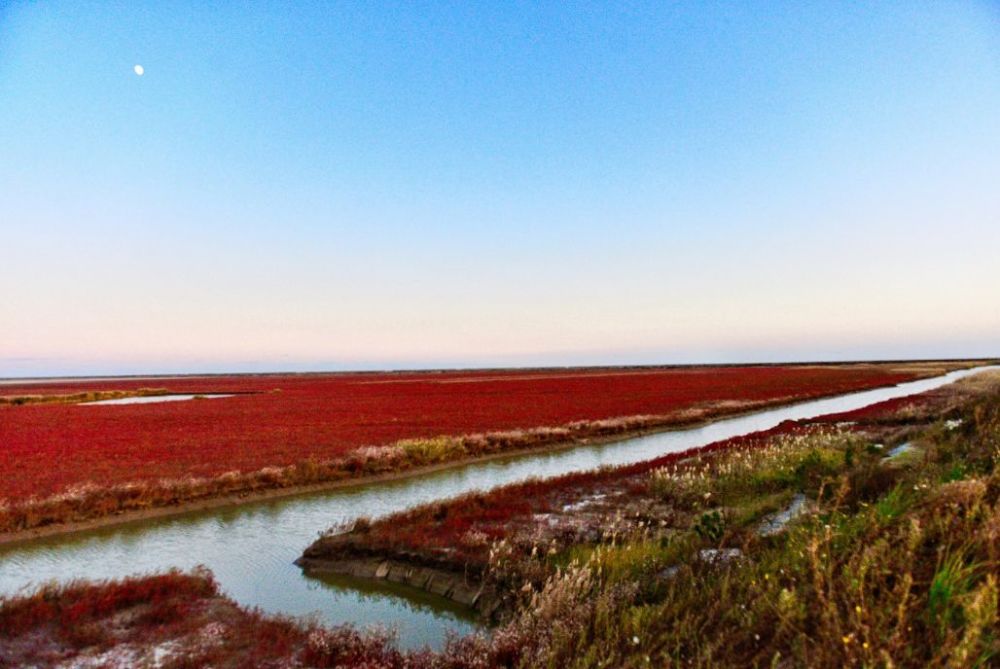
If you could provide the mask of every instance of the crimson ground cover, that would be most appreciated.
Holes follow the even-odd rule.
[[[579,509],[606,498],[610,507],[627,510],[629,501],[650,497],[649,481],[651,473],[663,467],[688,465],[697,469],[702,456],[766,446],[778,438],[805,434],[834,425],[876,434],[880,427],[899,421],[907,422],[927,413],[943,415],[961,393],[952,386],[872,404],[855,410],[829,414],[805,420],[787,420],[772,428],[717,441],[706,445],[632,464],[572,473],[546,479],[533,479],[496,488],[485,492],[477,491],[447,500],[422,505],[370,522],[363,518],[349,533],[333,527],[333,532],[305,552],[306,558],[367,556],[394,557],[477,573],[485,569],[492,543],[539,524],[551,526],[555,517],[581,515]],[[470,541],[470,533],[482,537],[483,541]],[[890,437],[891,429],[885,428],[880,433]]]
[[[32,592],[9,598],[0,598],[0,667],[209,667],[364,667],[429,666],[403,661],[403,655],[390,646],[387,634],[362,634],[350,628],[322,629],[312,622],[272,616],[244,608],[222,595],[212,575],[201,568],[189,573],[175,571],[103,582],[49,583]],[[426,654],[413,654],[415,661]]]
[[[654,470],[686,461],[696,455],[703,456],[735,449],[746,449],[764,446],[779,436],[806,433],[813,422],[788,420],[774,427],[628,465],[572,473],[552,478],[533,479],[496,488],[486,492],[474,492],[440,502],[426,504],[382,518],[371,524],[365,518],[348,533],[339,534],[340,528],[334,528],[331,536],[318,542],[319,548],[306,550],[307,558],[332,552],[350,556],[354,554],[388,557],[402,556],[451,568],[458,567],[476,573],[485,568],[492,541],[508,538],[515,529],[524,524],[532,525],[540,518],[599,497],[613,496],[624,509],[623,498],[649,496],[648,479]],[[482,536],[485,541],[469,543],[468,539],[470,530]]]
[[[412,373],[213,376],[0,385],[1,395],[54,394],[96,390],[127,390],[156,387],[179,393],[240,393],[229,398],[167,403],[104,406],[45,404],[0,407],[0,497],[16,502],[32,497],[46,497],[82,484],[108,485],[167,478],[210,477],[231,471],[248,472],[271,466],[286,466],[308,459],[323,460],[340,457],[361,446],[391,443],[399,439],[561,425],[576,421],[639,415],[660,415],[714,401],[762,402],[809,398],[898,383],[927,373],[926,369],[892,365],[810,365],[649,369],[582,369]]]

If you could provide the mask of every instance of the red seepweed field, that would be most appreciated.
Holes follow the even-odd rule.
[[[344,458],[363,446],[392,444],[400,440],[554,426],[628,416],[662,416],[697,407],[707,407],[710,416],[762,404],[799,400],[893,384],[957,367],[896,364],[828,365],[447,372],[213,376],[12,384],[0,385],[0,396],[55,395],[93,391],[163,389],[178,393],[236,393],[234,397],[144,404],[94,406],[66,403],[0,404],[0,497],[11,507],[76,490],[194,478],[207,479],[231,472],[245,473],[309,462],[327,462]],[[14,530],[55,520],[20,520],[5,529]],[[184,497],[175,495],[150,504],[176,503]],[[109,514],[117,509],[103,508],[88,515]]]

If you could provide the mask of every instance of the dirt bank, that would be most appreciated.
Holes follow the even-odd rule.
[[[393,559],[373,557],[360,557],[329,559],[318,553],[311,557],[308,551],[294,563],[299,566],[309,575],[333,574],[373,580],[383,580],[419,589],[451,600],[475,610],[486,620],[492,620],[499,607],[499,601],[492,590],[485,588],[477,577],[440,568]]]

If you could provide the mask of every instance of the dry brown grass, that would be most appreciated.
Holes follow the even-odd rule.
[[[21,406],[19,405],[48,403],[59,404],[73,404],[136,397],[156,396],[169,394],[168,389],[156,388],[142,388],[134,390],[123,390],[91,391],[67,394],[33,395],[10,395],[0,396],[0,405]]]

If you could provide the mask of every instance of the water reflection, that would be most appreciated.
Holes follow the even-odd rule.
[[[129,404],[144,404],[164,402],[184,401],[198,399],[210,399],[232,397],[232,394],[224,394],[216,393],[214,394],[171,394],[140,396],[135,396],[103,400],[83,402],[78,405],[83,406],[125,405]]]

